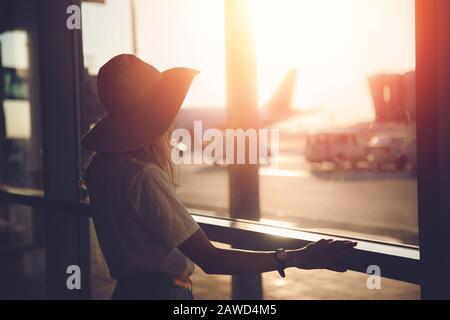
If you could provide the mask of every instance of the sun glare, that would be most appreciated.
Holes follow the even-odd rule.
[[[257,63],[258,97],[260,107],[268,102],[290,69],[297,69],[297,82],[293,107],[303,109],[319,109],[324,111],[301,119],[311,126],[337,124],[368,120],[374,117],[373,104],[368,84],[368,77],[380,73],[404,73],[415,69],[415,43],[414,0],[242,0],[242,4],[247,6],[249,19],[253,34]],[[226,107],[226,82],[224,12],[224,1],[197,0],[188,2],[183,0],[166,0],[162,2],[139,0],[137,16],[139,56],[163,70],[174,66],[189,66],[201,71],[194,82],[184,104],[185,107]],[[126,18],[122,24],[112,23],[101,26],[118,32],[118,38],[124,41],[114,41],[114,50],[110,49],[111,44],[103,37],[91,38],[84,47],[88,58],[92,55],[97,67],[107,61],[112,52],[125,52],[130,49],[127,43],[129,30],[122,30],[120,26],[130,24]],[[127,8],[121,1],[112,1],[106,8],[93,6],[91,16],[84,12],[86,28],[97,28],[98,15],[115,16]]]
[[[252,25],[257,57],[259,99],[261,104],[267,101],[284,75],[290,69],[295,68],[298,72],[298,82],[294,103],[295,107],[306,108],[321,107],[327,111],[324,116],[340,122],[353,122],[359,120],[370,120],[373,116],[372,104],[367,81],[369,75],[382,72],[406,72],[414,69],[414,8],[412,0],[387,1],[381,0],[317,0],[313,1],[295,0],[247,0],[248,10]]]

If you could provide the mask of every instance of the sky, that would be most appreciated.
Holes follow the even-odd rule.
[[[289,69],[295,68],[299,74],[294,100],[294,107],[302,109],[323,108],[323,112],[317,115],[323,124],[330,122],[348,123],[373,119],[373,107],[366,77],[379,73],[403,73],[415,69],[414,0],[247,0],[246,6],[252,28],[257,60],[258,99],[261,106],[269,99]],[[188,66],[202,71],[195,80],[183,107],[224,107],[226,102],[223,0],[137,0],[137,35],[139,56],[161,70],[176,66]],[[132,51],[129,1],[123,0],[107,0],[105,5],[83,3],[83,33],[86,62],[91,72],[96,72],[100,66],[115,54]]]

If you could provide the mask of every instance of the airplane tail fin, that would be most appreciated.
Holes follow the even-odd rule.
[[[268,109],[276,110],[280,111],[280,109],[290,109],[292,102],[293,95],[296,82],[297,72],[295,69],[291,69],[286,75],[275,93],[267,105]]]
[[[296,84],[297,72],[295,69],[291,69],[286,75],[281,84],[269,102],[264,108],[262,120],[263,124],[266,125],[283,119],[293,115],[294,112],[291,108],[295,86]]]

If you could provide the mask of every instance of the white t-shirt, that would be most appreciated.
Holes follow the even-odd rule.
[[[170,274],[184,276],[192,274],[195,265],[176,248],[200,228],[177,197],[174,187],[165,172],[155,165],[125,156],[117,156],[106,159],[95,159],[89,166],[87,180],[93,219],[98,239],[110,271],[111,275],[114,279],[151,271],[160,270]]]

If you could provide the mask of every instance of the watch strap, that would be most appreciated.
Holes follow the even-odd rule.
[[[275,257],[278,264],[278,268],[277,270],[281,277],[285,278],[285,271],[286,267],[287,255],[286,251],[283,249],[277,249],[275,252]]]

